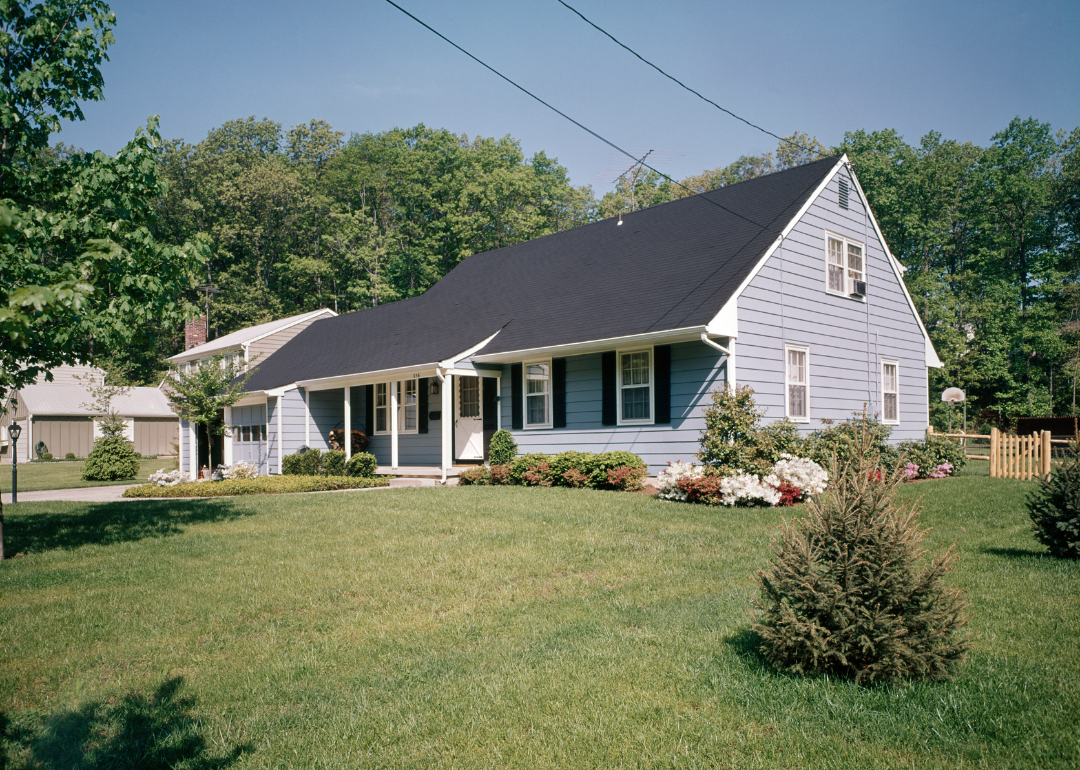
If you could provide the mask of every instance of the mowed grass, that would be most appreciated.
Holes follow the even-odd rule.
[[[177,468],[177,460],[173,458],[156,460],[145,459],[140,461],[140,470],[133,479],[116,481],[84,481],[82,477],[85,461],[70,461],[19,463],[17,471],[19,492],[32,491],[144,483],[149,475],[161,469],[172,470]],[[9,493],[12,488],[12,477],[10,459],[5,463],[0,465],[0,492]]]
[[[929,547],[956,543],[960,561],[950,580],[968,591],[974,650],[956,682],[865,688],[826,678],[797,679],[763,667],[751,647],[752,574],[769,560],[769,540],[782,518],[800,510],[717,510],[663,502],[641,495],[560,489],[436,488],[248,499],[77,504],[23,504],[6,510],[8,551],[27,554],[0,564],[0,695],[8,767],[503,767],[852,768],[941,767],[1038,768],[1078,767],[1077,716],[1080,712],[1080,565],[1047,558],[1031,536],[1023,505],[1026,483],[966,477],[907,485],[902,494],[923,499]]]

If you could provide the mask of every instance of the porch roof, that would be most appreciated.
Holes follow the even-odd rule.
[[[838,158],[827,159],[621,216],[621,225],[610,219],[467,258],[421,296],[315,322],[263,362],[249,381],[248,390],[268,390],[297,382],[420,366],[453,358],[498,332],[479,353],[483,358],[509,352],[570,346],[587,341],[618,339],[704,327],[721,309],[826,176],[835,169]]]

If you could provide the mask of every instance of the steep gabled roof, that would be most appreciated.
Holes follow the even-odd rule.
[[[93,399],[92,394],[81,384],[38,383],[26,386],[18,392],[19,411],[15,419],[24,419],[26,415],[90,417],[96,413],[87,406]],[[117,396],[112,401],[113,408],[123,417],[176,417],[166,395],[155,387],[135,387],[123,395]]]
[[[625,215],[620,220],[609,219],[465,259],[422,296],[315,322],[261,364],[247,385],[249,391],[268,390],[295,382],[430,364],[452,358],[498,332],[482,351],[484,355],[705,326],[717,313],[839,161],[834,157]]]

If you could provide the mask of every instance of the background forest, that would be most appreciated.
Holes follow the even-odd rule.
[[[163,143],[158,156],[169,190],[158,202],[155,237],[166,244],[209,239],[205,282],[222,290],[210,300],[210,338],[250,325],[326,306],[342,313],[420,294],[468,256],[804,163],[822,155],[847,152],[894,254],[907,268],[905,280],[945,367],[930,373],[932,419],[940,425],[947,417],[937,395],[946,387],[959,386],[969,393],[969,414],[1000,423],[1018,416],[1075,414],[1080,356],[1080,128],[1067,133],[1033,119],[1015,119],[984,148],[930,134],[913,146],[892,130],[848,132],[838,147],[828,148],[801,132],[782,141],[775,152],[742,157],[733,163],[674,183],[639,165],[622,176],[613,190],[598,199],[589,187],[573,187],[564,168],[542,152],[526,159],[517,140],[462,136],[423,125],[349,137],[318,120],[286,130],[272,120],[248,118],[227,122],[195,145],[179,140]],[[152,330],[157,343],[106,364],[119,379],[156,385],[165,369],[164,359],[182,349],[182,329],[171,327]],[[46,152],[43,163],[71,153],[59,144]],[[188,300],[204,306],[205,297],[193,289]]]

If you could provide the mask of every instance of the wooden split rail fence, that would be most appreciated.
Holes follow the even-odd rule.
[[[1069,444],[1065,441],[1053,440],[1049,431],[1016,436],[1005,434],[993,427],[989,436],[978,434],[954,433],[939,434],[949,438],[961,439],[965,451],[965,457],[970,460],[988,460],[990,465],[990,476],[994,478],[1009,478],[1025,480],[1050,477],[1053,444]],[[984,448],[989,441],[988,454],[971,454],[972,442],[978,441]]]

